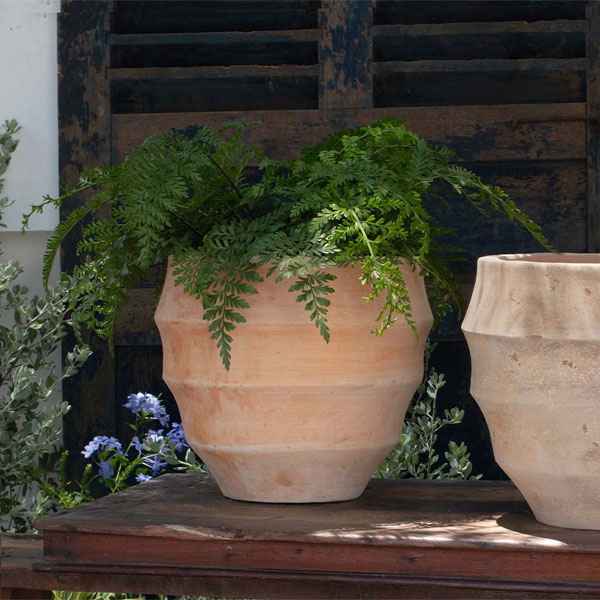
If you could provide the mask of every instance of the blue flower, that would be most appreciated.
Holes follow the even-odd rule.
[[[152,479],[152,476],[143,473],[139,473],[136,477],[136,481],[140,482],[138,483],[144,483],[142,482],[148,481]]]
[[[168,466],[166,462],[160,460],[160,455],[154,455],[152,456],[146,457],[143,464],[148,467],[152,469],[154,476],[158,475],[162,467]]]
[[[134,395],[133,393],[128,396],[129,401],[123,405],[130,410],[134,414],[139,413],[142,409],[142,402],[145,398],[145,394],[140,392]]]
[[[132,439],[132,443],[135,449],[139,452],[141,452],[143,448],[143,446],[138,436],[134,436]]]
[[[146,436],[145,441],[150,442],[159,443],[159,444],[163,442],[165,438],[163,434],[163,429],[155,430],[149,429]]]
[[[189,446],[185,438],[184,432],[182,424],[176,422],[172,422],[172,429],[165,435],[175,446],[176,452],[181,452],[185,449],[190,447]]]
[[[115,450],[117,454],[122,454],[122,447],[120,442],[115,437],[101,436],[95,436],[85,447],[82,453],[85,458],[90,458],[93,453],[102,449],[103,448]]]
[[[168,426],[170,421],[170,417],[167,413],[165,408],[162,404],[161,400],[151,394],[138,392],[137,394],[131,394],[127,397],[129,401],[123,405],[130,410],[133,414],[144,413],[159,421],[161,425]]]
[[[114,473],[114,471],[110,462],[105,461],[101,461],[99,464],[99,475],[105,479],[109,479]]]

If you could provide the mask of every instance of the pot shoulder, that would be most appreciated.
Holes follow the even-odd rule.
[[[476,284],[462,328],[468,338],[469,334],[591,341],[600,339],[600,255],[586,254],[542,254],[486,256],[478,260]]]

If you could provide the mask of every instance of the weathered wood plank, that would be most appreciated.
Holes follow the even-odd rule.
[[[587,584],[596,593],[600,592],[598,577],[600,558],[597,553],[555,552],[514,549],[510,551],[490,549],[452,549],[453,557],[448,556],[450,548],[446,546],[422,548],[416,544],[391,548],[375,544],[351,546],[345,539],[337,543],[269,542],[246,540],[205,540],[200,534],[195,540],[170,538],[159,535],[145,538],[117,534],[73,533],[52,532],[51,547],[45,546],[45,559],[50,569],[50,562],[65,563],[66,570],[74,563],[82,562],[87,565],[131,565],[140,564],[170,566],[174,569],[195,568],[277,571],[296,571],[350,573],[408,577],[460,578],[466,573],[473,579],[502,579],[510,572],[510,583],[541,581],[563,584],[570,581],[577,582],[576,589]],[[142,552],[135,553],[128,546],[137,543],[145,546]],[[479,544],[486,544],[484,535]],[[442,530],[439,536],[447,534]]]
[[[480,105],[578,103],[585,102],[585,71],[473,71],[401,72],[374,75],[374,106],[379,107],[405,106]]]
[[[155,114],[113,115],[115,161],[120,162],[149,135],[159,132],[204,126],[217,127],[225,121],[235,120],[261,123],[249,130],[247,140],[262,147],[270,157],[284,160],[297,157],[302,147],[319,142],[326,134],[336,130],[368,124],[385,117],[406,118],[408,127],[424,136],[432,143],[448,145],[456,150],[459,160],[586,159],[585,126],[584,121],[560,120],[583,118],[585,114],[585,103],[565,104],[484,106],[403,107],[361,110],[251,111]]]
[[[542,591],[545,586],[573,587],[573,591],[600,592],[600,544],[596,532],[554,528],[536,522],[517,490],[508,482],[438,482],[411,480],[373,480],[359,499],[343,503],[312,505],[279,505],[237,502],[223,497],[210,477],[198,475],[164,475],[151,482],[35,522],[45,533],[45,570],[102,568],[148,569],[154,566],[176,575],[187,567],[197,573],[204,569],[299,572],[327,579],[331,574],[373,577],[420,578],[427,580],[456,578],[477,585],[493,583],[498,586],[525,585],[531,590]]]
[[[112,81],[112,107],[113,115],[120,113],[146,113],[180,111],[189,111],[256,110],[260,109],[273,110],[314,109],[318,104],[318,78],[314,76],[272,76],[239,77],[227,76],[193,78],[127,79]]]
[[[320,109],[341,108],[368,108],[372,106],[372,79],[369,66],[372,55],[372,43],[369,30],[372,23],[373,0],[347,0],[343,2],[329,0],[324,2],[319,14],[319,24],[322,31],[322,37],[319,47],[319,61],[322,66],[322,76],[320,84],[319,105]]]
[[[585,2],[574,0],[563,2],[536,0],[504,0],[491,3],[490,0],[427,0],[427,2],[416,2],[412,0],[379,0],[375,10],[375,24],[430,24],[468,22],[528,21],[532,22],[551,19],[581,20],[585,18]]]
[[[145,33],[123,34],[109,34],[107,40],[110,45],[155,45],[198,44],[247,43],[271,43],[317,41],[321,40],[321,29],[295,29],[293,30],[258,31],[197,32],[175,33]]]
[[[310,76],[315,77],[319,75],[320,69],[318,65],[251,65],[184,67],[157,67],[135,68],[108,68],[108,79],[117,81],[124,80],[188,79],[193,78],[208,78],[212,79],[231,78],[245,79],[256,77],[297,77]]]
[[[483,59],[461,60],[430,60],[396,61],[377,62],[372,64],[372,71],[374,75],[410,72],[422,73],[429,72],[471,72],[524,71],[565,71],[569,72],[585,70],[585,59],[581,58],[552,59],[547,58],[539,59]]]
[[[508,33],[476,33],[445,35],[387,35],[373,37],[373,58],[375,62],[400,61],[496,60],[541,59],[572,59],[585,57],[585,32],[547,33]]]
[[[375,600],[424,599],[441,599],[452,600],[475,599],[479,600],[498,599],[597,598],[586,585],[536,584],[476,581],[461,579],[446,580],[414,577],[398,578],[345,574],[325,575],[321,574],[223,570],[205,569],[198,571],[183,568],[177,572],[157,566],[113,569],[99,565],[73,566],[69,571],[39,568],[42,560],[43,544],[41,537],[2,534],[2,583],[22,585],[20,599],[31,600],[51,597],[50,589],[61,589],[77,591],[108,590],[124,592],[182,595],[201,595],[226,598],[238,597],[299,600],[301,598],[326,600],[330,599],[371,598]],[[2,588],[2,598],[18,598],[7,594],[9,588]],[[576,591],[576,587],[582,588],[583,592]]]
[[[143,288],[135,288],[128,290],[128,296],[121,309],[116,330],[115,345],[120,346],[160,346],[160,336],[153,317],[157,302],[157,288]],[[131,393],[135,390],[131,389],[127,393]]]
[[[317,27],[317,12],[320,5],[320,0],[299,1],[263,0],[256,1],[236,0],[172,0],[160,2],[153,0],[139,1],[126,0],[115,2],[115,33],[132,33],[163,32],[167,33],[201,31],[207,32],[306,29]]]
[[[596,119],[587,122],[587,190],[588,212],[587,218],[588,232],[588,243],[587,248],[589,252],[600,252],[600,121],[596,120],[600,118],[600,3],[596,1],[589,1],[587,8],[586,18],[587,28],[586,44],[587,48],[587,83],[586,87],[587,97],[587,116],[591,119]]]
[[[381,36],[396,36],[411,37],[420,36],[473,35],[487,35],[511,33],[577,33],[586,31],[586,20],[576,20],[558,19],[531,22],[525,21],[479,22],[449,23],[433,23],[406,25],[400,24],[374,25],[371,30],[374,37]]]
[[[81,170],[111,163],[111,131],[109,85],[106,76],[109,59],[105,38],[110,20],[110,4],[102,0],[83,2],[64,0],[58,18],[58,66],[59,170],[61,188],[76,186]],[[77,375],[62,382],[63,398],[73,407],[65,417],[64,444],[70,455],[71,472],[79,472],[83,462],[80,453],[82,446],[95,435],[110,431],[114,425],[114,362],[105,343],[86,333],[85,338],[94,353]],[[61,268],[70,273],[77,261],[76,246],[83,230],[82,224],[66,239],[61,248]],[[78,197],[65,200],[59,212],[62,220],[85,198]],[[63,352],[69,351],[76,340],[71,336],[62,343]]]
[[[111,66],[115,68],[198,67],[244,65],[316,65],[318,61],[318,41],[274,42],[259,42],[250,40],[246,42],[231,42],[227,41],[208,43],[119,45],[111,45]]]

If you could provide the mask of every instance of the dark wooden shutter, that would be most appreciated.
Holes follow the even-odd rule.
[[[407,118],[408,126],[434,143],[451,145],[461,163],[508,191],[517,203],[540,223],[557,249],[575,252],[599,250],[598,117],[600,98],[600,6],[599,2],[383,0],[311,1],[229,1],[132,0],[114,3],[65,1],[60,19],[60,68],[61,182],[73,185],[79,169],[124,159],[128,152],[154,131],[187,130],[232,119],[263,122],[249,136],[275,158],[293,158],[302,146],[317,141],[327,132],[392,116]],[[127,393],[140,390],[168,393],[161,381],[161,348],[151,317],[153,291],[149,285],[132,290],[117,336],[116,354],[112,358],[103,344],[94,341],[95,354],[80,376],[65,384],[65,397],[74,407],[66,422],[66,445],[75,455],[93,434],[119,431],[122,427],[122,404]],[[450,433],[469,442],[476,470],[492,477],[502,477],[492,459],[486,428],[469,395],[469,356],[457,323],[449,323],[436,337],[440,344],[436,361],[438,368],[447,373],[449,383],[443,394],[446,403],[467,408],[465,427]],[[467,261],[456,269],[467,295],[473,284],[475,257],[486,253],[539,251],[525,232],[496,215],[487,220],[458,202],[431,207],[458,231],[458,243],[465,248]],[[74,241],[63,248],[63,267],[68,270],[75,262]]]

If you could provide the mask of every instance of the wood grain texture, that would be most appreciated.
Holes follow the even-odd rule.
[[[492,71],[493,75],[484,71],[447,71],[439,70],[435,72],[416,71],[389,73],[374,75],[373,102],[375,107],[407,106],[476,105],[554,104],[559,103],[576,103],[585,101],[585,71]]]
[[[296,29],[294,30],[257,31],[200,32],[186,33],[149,33],[127,34],[109,34],[107,40],[110,45],[143,45],[186,44],[198,44],[247,43],[258,42],[262,43],[316,41],[321,40],[321,29]]]
[[[168,113],[174,111],[189,111],[254,110],[263,109],[275,111],[290,109],[307,109],[318,108],[318,76],[310,76],[311,67],[296,67],[295,71],[301,70],[302,75],[278,75],[277,71],[278,67],[266,67],[268,74],[253,75],[246,70],[236,76],[227,75],[227,68],[222,68],[216,73],[212,67],[208,67],[209,71],[213,70],[213,74],[200,77],[175,78],[158,76],[151,79],[119,79],[112,82],[112,109],[113,115],[120,113]],[[283,70],[291,68],[284,65]],[[236,70],[233,66],[231,73]]]
[[[383,582],[415,581],[442,582],[454,581],[454,586],[493,586],[497,589],[531,591],[559,589],[600,594],[600,540],[595,532],[554,528],[535,522],[513,484],[498,482],[438,482],[373,480],[362,497],[350,502],[320,505],[272,505],[238,502],[224,498],[207,475],[166,475],[144,484],[80,507],[38,520],[35,525],[45,532],[44,570],[64,572],[117,569],[123,572],[142,570],[184,575],[223,570],[232,574],[244,571],[290,573],[327,580],[331,575],[372,578],[377,574]]]
[[[115,2],[114,32],[118,34],[157,33],[224,32],[245,32],[277,30],[296,30],[317,28],[317,12],[321,4],[320,0],[295,0],[291,1],[271,0],[177,0],[162,1],[149,0],[120,0]]]
[[[503,0],[490,5],[490,0],[429,0],[425,2],[416,2],[412,0],[378,0],[374,16],[376,24],[426,24],[465,23],[478,22],[484,26],[490,22],[519,21],[533,22],[551,20],[580,20],[585,18],[585,1],[571,0],[567,2],[560,2],[544,0]]]
[[[457,60],[469,60],[492,59],[500,60],[527,59],[575,59],[585,57],[585,42],[584,21],[568,22],[568,24],[579,23],[579,27],[565,27],[565,29],[581,29],[577,31],[569,31],[557,32],[537,30],[518,32],[516,25],[536,25],[517,22],[483,24],[479,23],[426,25],[406,25],[407,31],[398,30],[394,32],[395,26],[383,26],[384,33],[373,37],[373,57],[376,62],[388,61]],[[447,29],[448,34],[441,33]],[[554,22],[549,22],[550,28]]]
[[[46,565],[42,562],[43,544],[41,537],[15,534],[2,534],[2,563],[0,567],[3,582],[7,585],[19,585],[19,596],[10,595],[14,588],[2,588],[2,598],[19,598],[31,600],[51,597],[49,589],[59,589],[87,591],[100,589],[124,592],[182,595],[197,594],[221,598],[314,599],[318,600],[360,598],[395,600],[445,599],[450,600],[476,599],[481,600],[510,598],[516,600],[557,598],[600,598],[592,586],[584,584],[571,584],[535,583],[481,580],[427,578],[314,573],[222,570],[206,569],[180,569],[175,572],[172,568],[135,566],[113,568],[102,565],[71,565],[67,568],[54,565]]]
[[[222,541],[266,541],[330,545],[345,544],[353,546],[407,546],[424,548],[489,549],[501,550],[522,549],[541,552],[600,554],[600,542],[597,532],[555,528],[534,521],[519,491],[510,482],[468,481],[372,480],[361,497],[349,502],[305,505],[241,502],[224,498],[211,476],[192,474],[166,474],[146,483],[77,507],[35,520],[36,527],[53,536],[59,533],[106,535],[132,535],[144,538],[160,536],[166,539]],[[45,546],[52,555],[54,545],[52,541]]]
[[[254,77],[279,77],[302,76],[317,76],[319,72],[318,65],[241,65],[239,66],[212,66],[190,67],[157,67],[135,68],[112,68],[108,70],[108,76],[110,80],[143,80],[166,79],[207,78],[215,79],[236,77],[242,79]]]
[[[329,0],[324,2],[319,14],[319,25],[322,31],[322,37],[319,48],[319,59],[322,69],[322,78],[320,84],[319,109],[336,108],[368,108],[372,106],[372,77],[370,71],[370,61],[372,57],[372,45],[369,28],[372,23],[372,10],[373,2],[369,0],[348,0],[344,2]]]
[[[214,128],[229,120],[260,123],[249,130],[247,140],[251,143],[260,145],[271,158],[287,160],[297,157],[302,147],[319,142],[326,134],[336,130],[368,124],[385,117],[406,118],[408,127],[427,138],[431,143],[448,145],[456,151],[458,160],[492,161],[532,159],[586,159],[585,122],[571,119],[585,117],[585,103],[567,104],[482,106],[401,107],[379,109],[342,109],[295,111],[229,111],[159,114],[113,115],[115,162],[120,162],[148,136],[157,132],[206,126]]]
[[[596,1],[589,1],[587,8],[586,18],[587,26],[587,80],[586,84],[587,96],[587,115],[591,120],[587,122],[587,160],[588,242],[587,251],[592,252],[600,252],[600,246],[600,3]]]
[[[585,70],[585,59],[581,58],[554,59],[548,58],[530,59],[481,59],[459,60],[428,60],[394,61],[377,62],[372,65],[372,72],[377,75],[388,73],[414,72],[418,73],[433,72],[496,72],[519,71],[565,71],[569,72]]]
[[[585,20],[576,20],[558,19],[529,22],[525,21],[473,22],[455,23],[433,23],[408,25],[400,24],[374,25],[371,30],[373,37],[401,36],[406,37],[460,35],[482,35],[514,33],[526,34],[533,33],[563,33],[586,32]]]
[[[58,102],[59,130],[59,167],[61,187],[75,188],[81,170],[111,164],[111,114],[108,82],[106,76],[109,59],[105,38],[110,19],[110,4],[103,1],[80,2],[67,0],[63,2],[58,18],[59,95]],[[62,382],[63,398],[73,407],[65,418],[65,448],[70,452],[72,472],[78,472],[82,464],[80,452],[83,445],[95,435],[111,431],[114,426],[114,362],[105,343],[86,333],[85,338],[94,353],[77,375]],[[85,226],[79,224],[61,246],[61,269],[70,273],[77,262],[76,247]],[[65,200],[59,214],[62,219],[84,200],[86,196],[81,195]],[[69,351],[76,340],[69,336],[62,344],[63,352]]]

